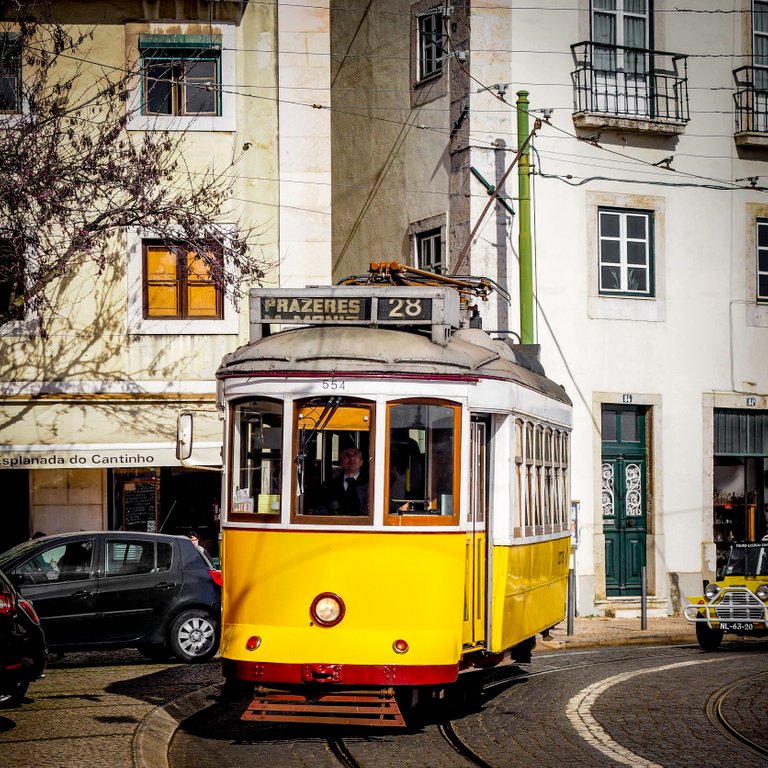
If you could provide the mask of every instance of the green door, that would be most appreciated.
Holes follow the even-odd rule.
[[[640,595],[642,566],[646,563],[647,508],[646,499],[647,474],[646,411],[644,407],[604,405],[602,409],[602,507],[605,542],[606,596],[629,596]]]

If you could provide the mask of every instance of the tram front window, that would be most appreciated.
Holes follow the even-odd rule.
[[[283,423],[282,402],[262,399],[236,405],[234,409],[233,428],[233,441],[232,494],[230,515],[232,519],[251,519],[255,516],[272,516],[276,519],[280,512],[280,497],[282,462],[282,443]]]
[[[457,441],[459,408],[454,405],[410,401],[406,403],[394,403],[389,405],[389,482],[387,508],[389,515],[425,515],[454,516],[455,510],[458,446]]]
[[[294,474],[295,490],[295,516],[310,515],[332,518],[341,522],[360,522],[360,518],[371,518],[372,476],[371,458],[373,411],[371,404],[340,397],[310,399],[299,402],[296,409]]]

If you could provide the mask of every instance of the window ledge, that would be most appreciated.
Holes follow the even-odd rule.
[[[746,322],[747,326],[752,327],[768,327],[768,304],[753,302],[747,303]]]
[[[238,318],[235,316],[222,319],[211,320],[197,319],[165,320],[140,319],[136,318],[129,321],[128,331],[130,335],[167,335],[171,336],[190,335],[236,335],[238,331]]]
[[[578,112],[572,115],[575,128],[596,129],[610,131],[617,131],[651,135],[680,135],[685,131],[686,121],[647,119],[624,116],[609,115],[605,113]]]
[[[592,319],[620,320],[654,322],[663,322],[666,318],[666,302],[662,299],[650,297],[645,298],[635,297],[612,297],[599,295],[590,297],[588,301],[588,316]]]
[[[745,131],[734,134],[734,138],[736,146],[741,146],[757,148],[764,148],[768,147],[768,133],[763,132]]]
[[[129,118],[126,128],[130,131],[209,132],[235,132],[237,127],[233,112],[229,115],[217,116],[147,116],[136,114]]]

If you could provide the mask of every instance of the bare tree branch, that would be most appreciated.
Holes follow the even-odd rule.
[[[240,297],[242,289],[263,277],[263,266],[254,256],[258,233],[252,225],[224,232],[215,225],[228,222],[227,209],[237,158],[232,158],[226,167],[193,172],[184,161],[189,138],[186,131],[127,131],[129,120],[128,95],[138,73],[119,70],[102,71],[79,54],[91,36],[91,32],[73,32],[51,17],[49,0],[34,4],[0,0],[0,64],[21,56],[23,114],[0,114],[0,283],[12,286],[7,308],[0,305],[0,323],[22,308],[42,320],[47,311],[53,311],[51,286],[76,265],[90,260],[104,270],[110,242],[129,227],[142,228],[152,237],[197,253],[205,260],[215,282],[232,300]],[[227,254],[226,270],[214,252]]]

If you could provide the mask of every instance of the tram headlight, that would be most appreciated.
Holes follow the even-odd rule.
[[[338,624],[343,618],[345,614],[345,605],[342,599],[337,595],[333,593],[326,592],[320,594],[313,600],[310,611],[310,614],[313,621],[323,627],[329,627]]]
[[[720,591],[720,587],[715,583],[711,583],[706,586],[704,592],[705,596],[710,600],[714,599],[718,595]]]
[[[768,602],[768,584],[761,584],[756,591],[756,595],[760,600],[764,602]]]

